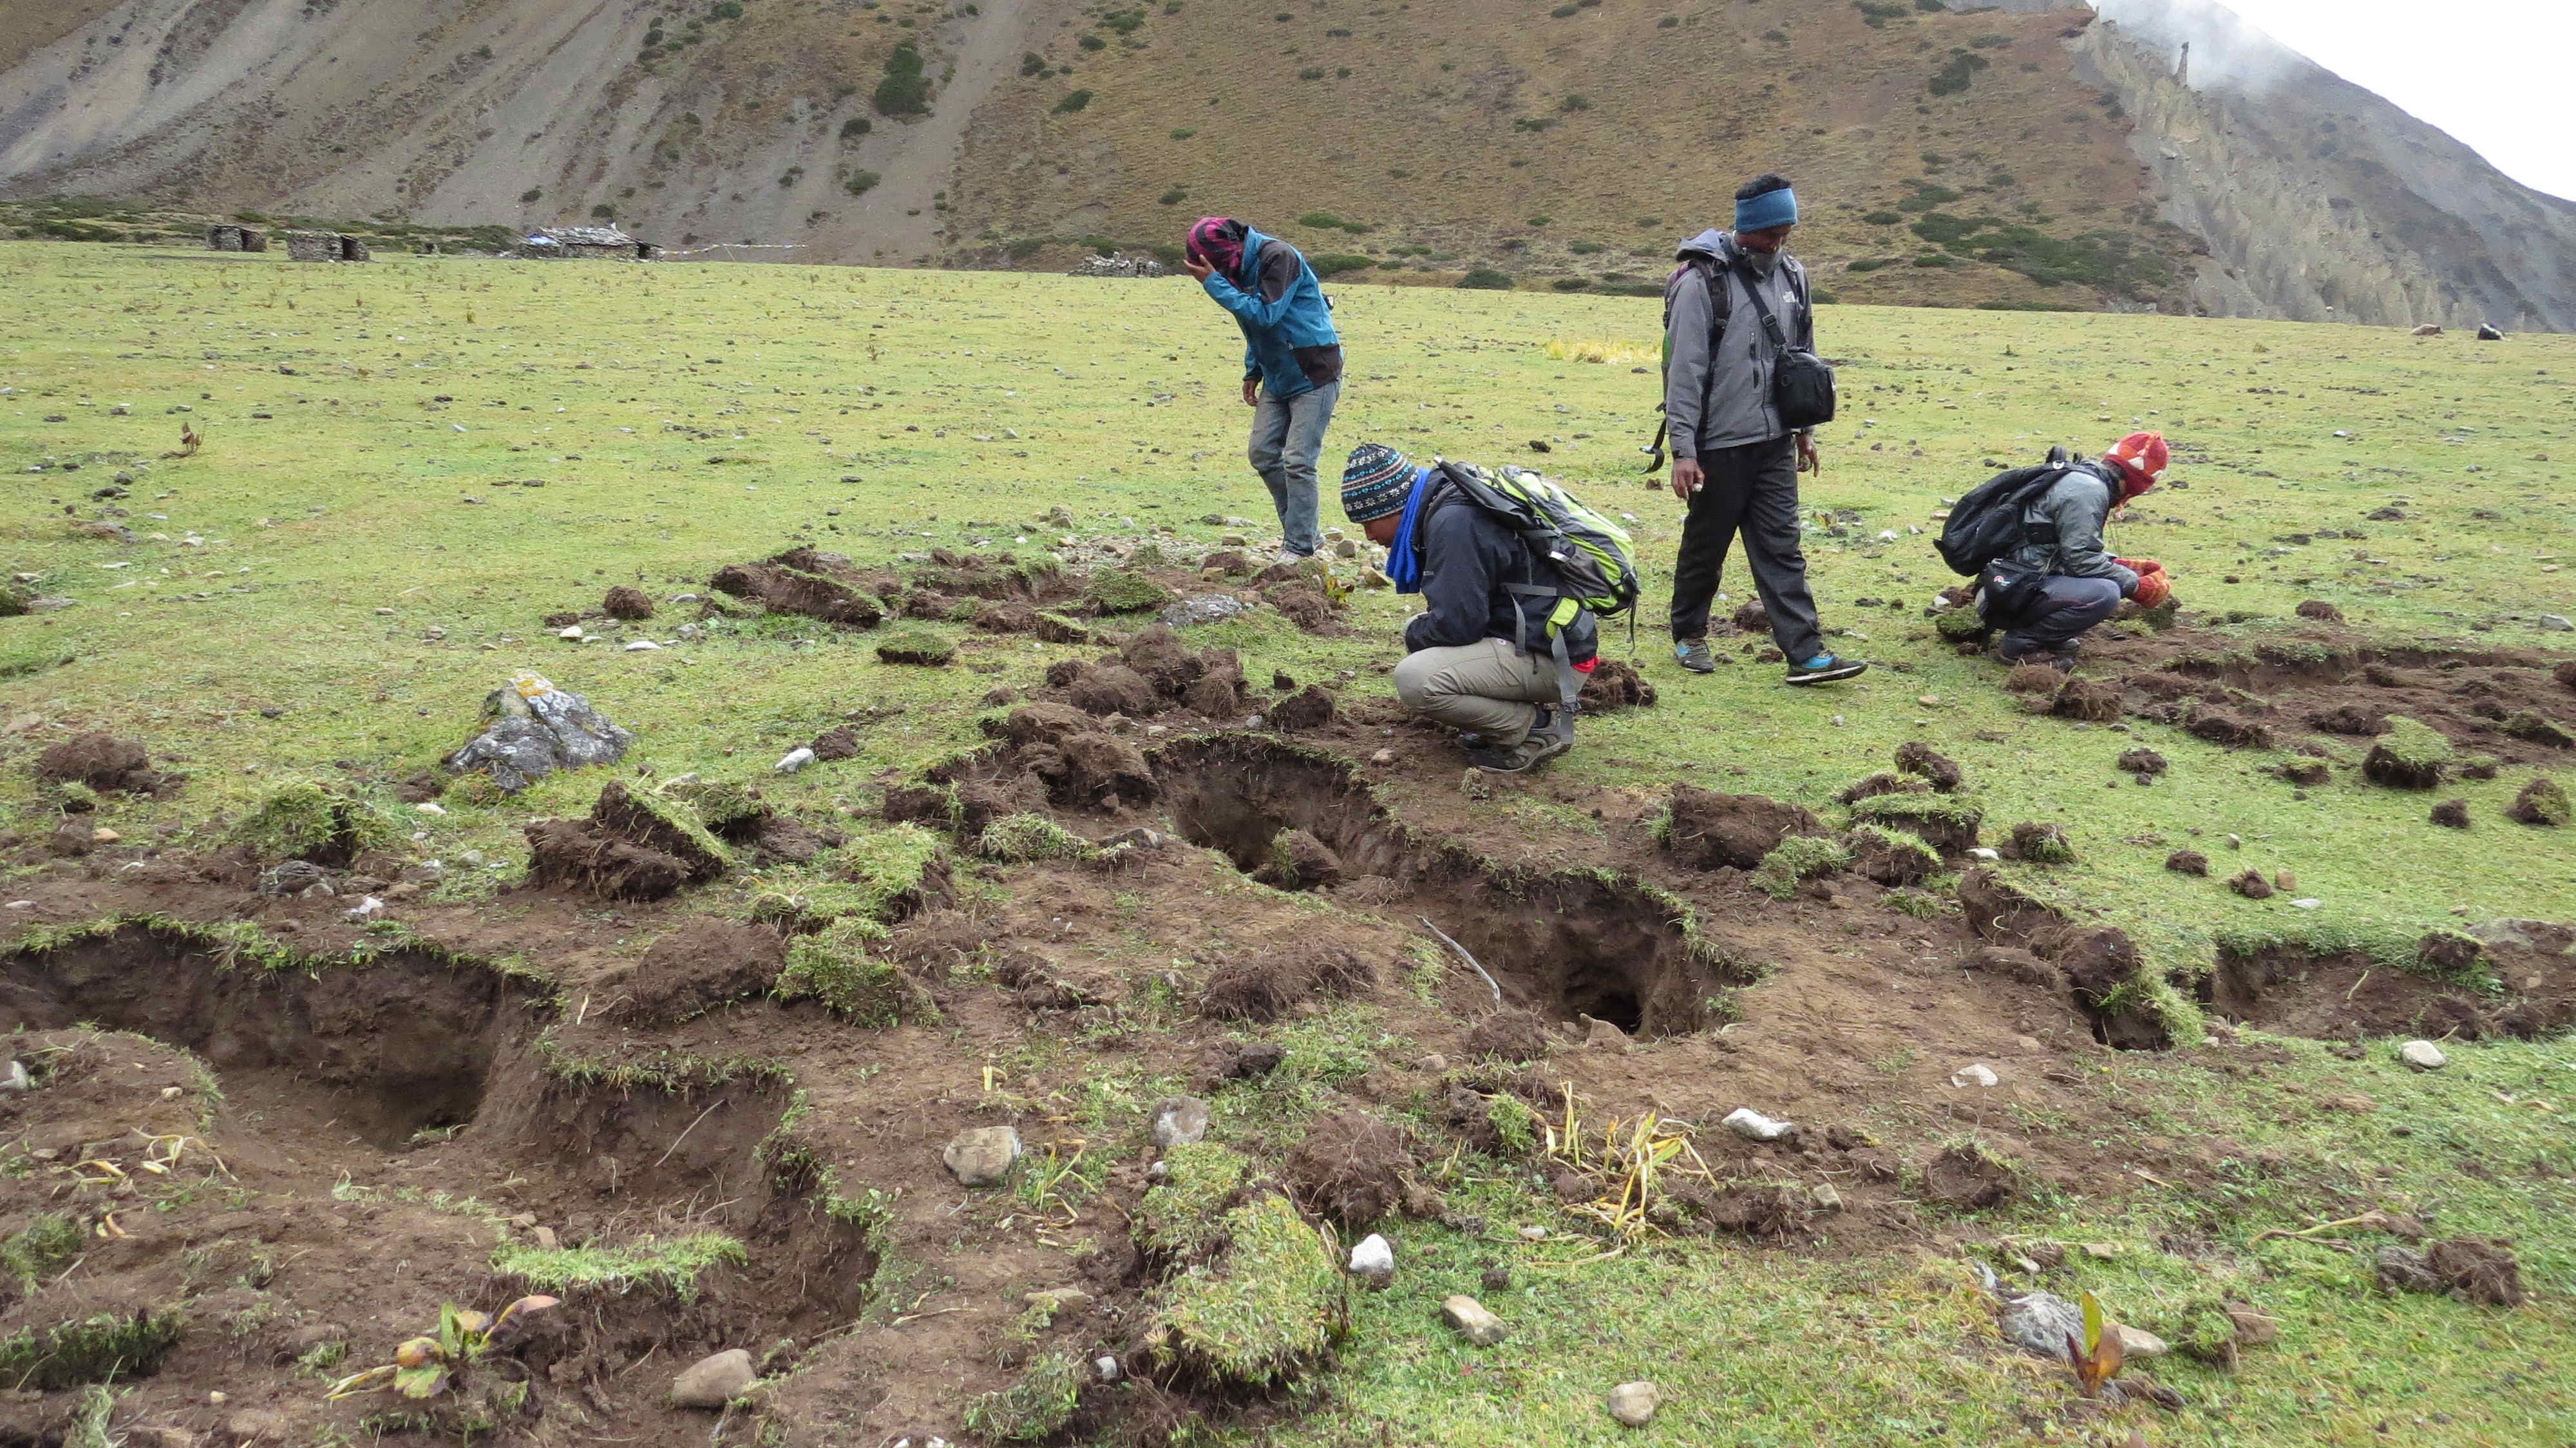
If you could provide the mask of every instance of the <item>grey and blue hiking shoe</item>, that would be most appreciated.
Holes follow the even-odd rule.
[[[1865,672],[1869,665],[1864,661],[1847,659],[1825,653],[1805,661],[1789,663],[1785,683],[1795,686],[1846,680]]]
[[[1675,641],[1673,651],[1677,662],[1688,671],[1705,674],[1714,672],[1717,664],[1704,637]]]
[[[1469,762],[1482,771],[1498,773],[1524,773],[1570,750],[1574,741],[1573,718],[1562,706],[1540,706],[1538,723],[1520,744],[1509,749],[1476,749],[1469,752]]]

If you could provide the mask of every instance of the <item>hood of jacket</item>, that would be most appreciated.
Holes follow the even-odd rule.
[[[1676,260],[1684,263],[1705,257],[1722,265],[1729,261],[1735,251],[1731,232],[1712,227],[1680,243],[1675,255]]]
[[[1262,253],[1275,240],[1247,224],[1243,240],[1242,261],[1235,275],[1228,277],[1238,288],[1249,293],[1257,292]]]

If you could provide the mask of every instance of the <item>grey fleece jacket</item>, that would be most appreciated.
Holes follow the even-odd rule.
[[[1712,228],[1682,244],[1677,257],[1688,264],[1709,261],[1721,268],[1714,281],[1728,289],[1724,329],[1712,360],[1709,337],[1714,309],[1706,266],[1695,265],[1674,285],[1669,308],[1665,408],[1670,451],[1676,459],[1695,459],[1703,451],[1773,440],[1787,434],[1771,401],[1772,375],[1777,354],[1745,289],[1756,284],[1794,346],[1813,349],[1813,311],[1797,302],[1805,287],[1803,267],[1784,252],[1767,258],[1737,249],[1731,234]],[[1745,261],[1750,261],[1760,281],[1746,274]]]
[[[2058,576],[2108,578],[2117,582],[2124,598],[2136,592],[2137,574],[2114,560],[2106,551],[2103,534],[2117,492],[2095,463],[2081,462],[2069,466],[2061,477],[2022,510],[2026,542],[2006,558],[2012,567]]]

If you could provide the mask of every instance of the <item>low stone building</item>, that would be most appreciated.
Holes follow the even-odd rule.
[[[544,259],[607,259],[652,260],[659,249],[636,240],[612,225],[544,228],[529,232],[518,251],[521,256]]]
[[[330,262],[340,258],[340,239],[336,233],[310,230],[289,230],[283,235],[289,260],[297,262]]]
[[[211,226],[208,231],[207,242],[210,249],[229,252],[265,252],[267,248],[267,235],[255,228],[237,224],[221,223]]]

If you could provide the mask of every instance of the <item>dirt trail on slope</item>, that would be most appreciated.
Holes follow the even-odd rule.
[[[886,262],[927,261],[941,248],[947,213],[934,208],[937,193],[953,189],[968,127],[993,90],[1011,73],[1025,49],[1025,33],[1044,7],[1040,0],[988,0],[980,15],[953,22],[964,30],[952,78],[933,96],[931,116],[901,129],[902,147],[883,168],[881,183],[855,206],[863,228],[858,240],[842,244],[854,259]]]

